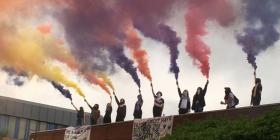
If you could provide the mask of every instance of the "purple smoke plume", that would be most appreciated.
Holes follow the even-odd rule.
[[[278,0],[245,0],[247,13],[246,15],[247,25],[244,30],[244,34],[240,34],[236,36],[238,43],[238,44],[242,45],[243,49],[243,51],[248,54],[247,55],[248,62],[252,65],[254,69],[257,69],[256,58],[256,57],[260,52],[264,51],[270,47],[274,45],[275,42],[279,40],[279,33],[275,27],[278,23],[280,16],[280,1]]]
[[[122,68],[128,73],[129,73],[139,88],[141,87],[140,82],[140,80],[138,76],[136,67],[133,66],[133,61],[131,60],[126,56],[125,56],[124,52],[123,47],[119,47],[118,46],[110,48],[110,54],[111,54],[110,58],[118,64],[116,65],[118,65]]]

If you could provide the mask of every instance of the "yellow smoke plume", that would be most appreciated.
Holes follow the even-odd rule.
[[[109,77],[103,72],[99,72],[97,73],[98,77],[100,77],[113,91],[114,89],[114,87],[112,82],[110,78],[109,80]]]
[[[5,39],[2,39],[0,43],[0,65],[3,66],[13,67],[15,69],[19,71],[25,71],[32,75],[37,75],[48,80],[56,81],[62,83],[67,86],[74,88],[80,95],[84,97],[83,91],[79,88],[77,84],[68,79],[63,75],[61,70],[59,66],[54,66],[50,63],[51,59],[49,59],[47,54],[44,51],[41,41],[38,37],[36,33],[29,29],[27,29],[18,32],[18,33],[11,36],[5,36]]]

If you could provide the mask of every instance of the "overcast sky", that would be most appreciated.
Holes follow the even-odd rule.
[[[207,26],[208,34],[202,39],[208,44],[211,49],[210,64],[210,74],[208,91],[205,97],[206,101],[205,111],[221,109],[226,108],[219,103],[224,97],[224,87],[229,86],[240,101],[238,107],[247,106],[250,104],[251,91],[254,85],[253,72],[253,68],[247,63],[246,54],[242,51],[240,46],[236,42],[235,35],[242,30],[245,24],[242,15],[242,10],[237,2],[234,2],[235,10],[238,15],[237,19],[230,27],[226,28],[221,27],[214,21],[208,21]],[[141,36],[143,40],[143,47],[147,50],[149,59],[149,64],[154,81],[154,87],[156,91],[161,90],[166,103],[162,114],[169,115],[178,114],[178,108],[179,98],[173,74],[168,72],[170,56],[167,47],[160,43],[145,37]],[[69,100],[65,98],[48,83],[47,81],[34,77],[23,86],[19,87],[7,83],[7,74],[0,72],[0,95],[54,106],[73,109]],[[274,46],[263,52],[257,58],[258,69],[256,75],[262,79],[263,88],[261,104],[267,104],[280,102],[279,84],[280,58],[280,42],[278,41]],[[185,51],[185,38],[186,38],[184,22],[184,11],[179,10],[174,12],[173,16],[168,22],[178,33],[182,40],[179,46],[180,52],[178,62],[180,70],[179,82],[182,90],[188,89],[190,94],[191,100],[198,86],[203,87],[207,79],[202,76],[199,69],[192,64],[192,60]],[[110,76],[116,89],[116,93],[119,98],[124,98],[127,106],[127,113],[126,120],[133,120],[133,109],[137,98],[138,90],[136,85],[128,74],[118,67],[118,72]],[[70,77],[80,84],[88,100],[92,105],[96,103],[100,105],[101,114],[104,115],[107,102],[109,102],[109,96],[97,86],[91,85],[76,76],[74,72],[70,72],[66,70],[67,75],[73,75]],[[149,81],[139,73],[142,86],[142,92],[144,100],[143,111],[143,117],[146,118],[152,117],[153,98]],[[86,105],[81,97],[72,90],[73,102],[78,106],[83,106],[87,111],[91,111]],[[114,121],[117,108],[116,103],[113,99],[113,111],[112,118]],[[37,22],[48,22],[52,19],[44,18]],[[53,23],[56,21],[50,21]],[[278,31],[280,28],[278,25]]]

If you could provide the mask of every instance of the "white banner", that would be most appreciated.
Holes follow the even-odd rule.
[[[83,126],[79,127],[70,127],[66,128],[65,134],[64,136],[64,140],[90,140],[90,136],[91,128],[90,126]]]
[[[168,134],[171,135],[172,131],[173,121],[173,116],[169,116],[167,117],[155,118],[151,119],[135,120],[134,120],[132,136],[132,140],[158,140],[164,137]]]

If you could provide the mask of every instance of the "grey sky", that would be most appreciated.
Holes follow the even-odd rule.
[[[242,51],[240,46],[236,43],[235,34],[241,31],[244,24],[242,17],[243,11],[238,2],[234,2],[235,9],[239,16],[235,22],[229,28],[223,28],[215,23],[215,21],[209,21],[207,24],[208,35],[203,38],[210,48],[212,52],[210,58],[210,81],[208,91],[205,98],[206,102],[205,110],[211,110],[222,109],[226,107],[219,104],[224,96],[224,87],[229,86],[240,101],[239,106],[249,106],[251,92],[253,85],[253,68],[247,63],[246,54]],[[160,43],[142,36],[143,40],[142,46],[147,50],[149,58],[149,64],[154,81],[155,91],[159,90],[163,92],[163,97],[166,101],[163,113],[167,115],[178,114],[178,106],[179,98],[173,74],[169,73],[169,56],[167,47]],[[7,75],[1,71],[0,76],[0,95],[52,105],[67,108],[73,109],[68,99],[66,99],[48,83],[35,77],[28,82],[22,87],[6,84]],[[257,58],[257,63],[259,67],[257,71],[257,76],[262,78],[263,92],[261,104],[280,102],[279,85],[278,79],[280,79],[279,73],[280,69],[280,42],[278,41],[273,47],[262,53]],[[179,34],[183,41],[179,46],[180,53],[178,61],[181,70],[179,80],[182,89],[188,89],[190,94],[191,100],[198,86],[205,86],[206,78],[202,76],[199,69],[192,64],[192,60],[184,50],[185,42],[184,11],[176,11],[174,16],[168,22]],[[126,72],[117,67],[119,72],[110,77],[115,85],[117,97],[126,99],[127,109],[127,115],[126,120],[132,119],[134,106],[138,92],[137,86]],[[109,100],[109,96],[99,88],[95,86],[91,86],[83,80],[79,79],[75,76],[70,77],[74,79],[81,85],[89,102],[93,104],[98,103],[103,116],[105,111],[105,105]],[[149,82],[145,77],[140,76],[141,80],[143,97],[144,98],[143,113],[144,118],[152,117],[153,96],[152,95]],[[87,111],[90,111],[81,97],[72,90],[73,96],[73,102],[79,106],[84,106]],[[117,106],[113,99],[113,110],[112,119],[115,120]],[[75,73],[66,71],[67,75],[74,75]]]

